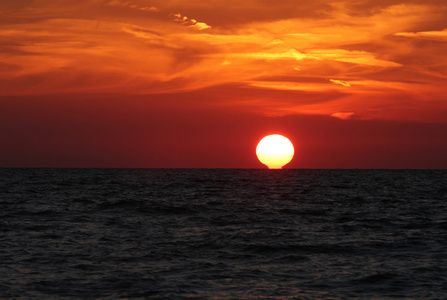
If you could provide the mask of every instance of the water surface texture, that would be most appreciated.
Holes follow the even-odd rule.
[[[0,169],[0,298],[75,299],[153,298],[160,299],[306,299],[373,298],[377,299],[414,298],[440,299],[447,297],[447,170],[298,170],[156,169]]]

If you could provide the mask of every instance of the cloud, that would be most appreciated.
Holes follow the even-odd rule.
[[[140,26],[123,25],[122,30],[123,31],[135,37],[140,39],[144,39],[147,43],[149,45],[157,47],[161,47],[174,49],[178,49],[179,47],[175,42],[156,31],[151,30]]]
[[[259,59],[273,60],[278,59],[284,59],[301,60],[308,57],[306,54],[301,53],[295,49],[290,49],[290,50],[283,52],[261,52],[251,53],[239,54],[242,56]]]
[[[357,51],[341,49],[318,49],[309,51],[308,56],[312,58],[319,59],[333,60],[347,63],[351,63],[365,65],[383,67],[396,67],[401,66],[400,64],[392,61],[378,59],[372,54],[366,51]]]
[[[337,112],[330,115],[333,117],[338,118],[343,120],[347,120],[351,118],[355,113],[353,112]]]
[[[446,41],[447,39],[447,29],[445,29],[441,31],[432,31],[412,32],[403,32],[395,33],[395,36],[399,36],[417,38],[433,39],[434,40]]]
[[[159,10],[155,7],[151,6],[153,7],[149,7],[148,6],[144,7],[141,7],[137,9],[144,11],[158,12]]]
[[[329,81],[333,82],[333,83],[341,85],[346,87],[350,87],[351,86],[348,82],[341,80],[329,79]]]
[[[209,29],[212,27],[207,24],[203,22],[199,22],[195,19],[191,19],[179,13],[172,13],[171,16],[175,22],[178,22],[184,25],[194,29],[201,30]]]
[[[294,91],[323,91],[327,89],[327,85],[323,84],[308,82],[297,82],[275,81],[264,81],[258,80],[254,81],[248,82],[249,85],[254,87],[271,89],[275,90]]]
[[[194,19],[191,19],[191,22],[194,24],[189,26],[190,27],[192,27],[199,30],[209,29],[212,27],[207,24],[203,22],[199,22]]]
[[[124,1],[116,0],[112,0],[108,2],[107,1],[107,5],[112,6],[118,6],[123,7],[140,10],[142,11],[155,12],[159,12],[159,9],[153,6],[141,6],[131,1]]]

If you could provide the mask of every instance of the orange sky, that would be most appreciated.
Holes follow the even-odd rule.
[[[289,137],[295,145],[297,157],[287,166],[295,168],[447,168],[447,4],[446,0],[362,0],[344,1],[250,0],[240,1],[206,0],[1,0],[0,5],[0,166],[103,167],[219,167],[262,168],[254,153],[257,141],[267,134],[280,133]]]

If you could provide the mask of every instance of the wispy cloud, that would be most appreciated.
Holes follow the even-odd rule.
[[[378,59],[372,54],[366,51],[354,51],[342,49],[318,49],[310,51],[309,56],[318,59],[322,59],[331,60],[349,63],[359,64],[372,66],[385,67],[395,67],[402,66],[396,62]]]
[[[346,87],[350,87],[351,86],[348,82],[341,80],[329,79],[329,81],[333,82],[333,83],[341,85]]]
[[[443,41],[447,40],[447,29],[445,29],[441,31],[431,31],[411,32],[400,32],[395,34],[395,36],[399,36],[417,38],[423,38],[428,39],[439,40]]]
[[[260,59],[273,60],[280,59],[284,59],[301,60],[308,57],[305,53],[301,53],[295,49],[290,49],[290,50],[283,52],[258,52],[252,53],[234,54],[237,56],[244,56],[252,58]]]
[[[160,10],[159,9],[153,6],[145,6],[139,5],[131,1],[124,1],[116,0],[112,0],[108,2],[107,1],[107,5],[112,6],[118,6],[123,7],[140,10],[143,11],[153,12],[157,12]]]
[[[188,18],[188,17],[183,15],[179,13],[170,14],[172,15],[173,20],[187,26],[195,29],[200,30],[210,29],[212,27],[207,24],[203,22],[200,22],[195,19]]]
[[[333,117],[338,118],[343,120],[347,120],[351,118],[355,113],[353,112],[337,112],[330,115]]]

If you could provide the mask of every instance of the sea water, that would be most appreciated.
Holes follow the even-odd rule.
[[[447,170],[309,170],[177,169],[0,169],[0,298],[47,299],[113,299],[117,298],[190,299],[341,299],[353,298],[374,299],[413,298],[439,299],[447,297]]]

